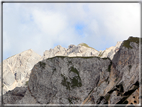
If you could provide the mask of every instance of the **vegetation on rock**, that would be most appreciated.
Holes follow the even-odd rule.
[[[97,50],[89,46],[85,43],[81,43],[78,45],[84,46],[88,48],[90,48],[95,50]]]
[[[138,44],[139,44],[139,42],[140,38],[136,37],[129,37],[129,39],[124,41],[122,45],[123,46],[129,49],[129,48],[133,49],[132,48],[130,45],[130,42],[134,42]]]
[[[25,85],[28,86],[28,81],[26,81]]]
[[[98,56],[99,57],[101,57],[105,51],[101,52],[100,52]]]
[[[66,89],[70,90],[71,89],[75,88],[76,87],[81,87],[82,86],[81,79],[79,75],[79,73],[77,69],[73,67],[72,66],[69,70],[69,72],[73,72],[77,74],[77,76],[75,76],[72,78],[68,77],[70,78],[65,77],[62,73],[61,75],[63,79],[61,83],[62,85],[66,87]]]
[[[44,69],[46,64],[47,63],[43,62],[40,61],[39,63],[40,67]]]

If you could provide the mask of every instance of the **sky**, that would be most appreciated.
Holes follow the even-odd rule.
[[[117,41],[121,41],[126,40],[130,36],[140,37],[140,4],[136,3],[4,3],[3,6],[3,58],[4,60],[13,55],[18,54],[29,49],[31,49],[37,53],[43,56],[44,51],[53,48],[58,45],[60,45],[63,47],[68,48],[68,46],[72,44],[77,45],[81,43],[85,43],[99,51],[100,50],[105,50],[105,49],[116,45]]]

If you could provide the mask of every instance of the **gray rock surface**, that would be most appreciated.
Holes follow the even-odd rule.
[[[14,90],[6,92],[4,96],[3,95],[3,100],[4,102],[2,103],[7,104],[17,104],[17,102],[23,98],[26,92],[27,88],[25,87],[16,87]]]
[[[13,102],[13,94],[5,95],[5,102],[10,104],[12,102],[18,104],[102,104],[100,105],[107,104],[138,104],[139,102],[138,97],[139,99],[139,73],[140,69],[139,58],[139,38],[134,37],[130,37],[121,44],[120,48],[113,57],[112,62],[109,58],[91,57],[73,57],[58,56],[51,58],[45,59],[35,64],[32,70],[28,84],[27,89],[22,98],[17,98]],[[69,46],[70,51],[77,51],[76,46],[73,45]],[[75,48],[74,50],[71,48]]]
[[[15,81],[15,77],[13,73],[11,72],[7,72],[6,76],[4,77],[3,82],[6,86],[11,86]]]
[[[26,82],[29,80],[29,76],[31,72],[31,70],[36,63],[43,59],[49,58],[57,56],[67,56],[71,57],[82,56],[99,56],[101,52],[98,51],[90,47],[87,44],[83,43],[82,43],[77,46],[73,45],[71,45],[67,48],[69,49],[64,48],[59,45],[52,49],[45,51],[43,57],[42,57],[30,49],[19,54],[13,56],[3,61],[3,82],[4,80],[3,87],[3,94],[9,90],[11,90],[15,88],[16,87],[25,86]],[[103,57],[108,57],[112,58],[114,53],[114,51],[112,51],[109,48]],[[115,50],[116,47],[119,47],[120,43],[116,43],[118,44],[113,48],[113,46],[111,49]],[[1,69],[1,64],[0,67]],[[109,52],[111,51],[111,53]]]
[[[104,90],[104,95],[102,96],[106,97],[107,95],[108,102],[111,104],[120,104],[125,103],[125,101],[129,103],[130,105],[130,101],[128,100],[127,100],[130,94],[135,93],[136,90],[138,90],[139,84],[139,74],[140,70],[139,58],[139,38],[133,37],[131,37],[127,39],[129,40],[125,40],[120,47],[119,51],[115,54],[113,59],[112,60],[111,71],[109,77],[109,83],[105,89]],[[136,98],[134,99],[137,100],[137,105],[139,101]]]
[[[42,61],[35,65],[30,76],[29,82],[28,84],[28,88],[31,93],[31,99],[34,98],[38,103],[47,104],[67,104],[71,103],[76,104],[81,104],[88,95],[89,92],[96,87],[100,79],[100,76],[101,72],[109,72],[108,69],[109,63],[110,65],[110,61],[109,59],[93,58],[88,57],[84,58],[80,58],[58,57],[54,57],[56,58],[47,59]],[[23,97],[22,102],[27,103],[25,102]]]

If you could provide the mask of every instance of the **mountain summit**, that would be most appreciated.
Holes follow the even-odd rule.
[[[80,56],[84,57],[87,56],[95,56],[103,58],[108,57],[111,59],[113,58],[114,54],[118,51],[120,46],[122,42],[117,42],[116,46],[111,47],[103,51],[98,51],[95,49],[89,46],[85,43],[81,43],[76,46],[74,45],[69,45],[68,49],[64,48],[59,45],[54,48],[55,49],[46,50],[43,55],[43,59],[50,58],[56,56],[67,56],[71,57]]]
[[[62,47],[63,46],[57,45],[59,46],[54,47],[54,49],[46,50],[43,55],[44,56],[41,56],[36,53],[31,49],[24,51],[19,54],[13,55],[15,56],[10,57],[3,61],[3,86],[3,93],[5,93],[9,90],[13,90],[16,87],[26,86],[26,83],[29,79],[29,75],[30,77],[31,70],[36,63],[44,59],[51,58],[56,56],[60,56],[77,57],[81,57],[94,56],[103,58],[108,57],[111,59],[113,58],[114,54],[118,51],[120,46],[122,42],[117,42],[116,46],[111,47],[103,51],[98,51],[84,43],[81,43],[76,46],[74,45],[69,45],[67,49]]]

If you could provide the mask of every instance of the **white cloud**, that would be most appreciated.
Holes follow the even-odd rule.
[[[16,54],[31,48],[38,53],[42,55],[45,50],[52,48],[57,44],[61,45],[66,47],[71,44],[75,44],[76,45],[82,42],[85,42],[96,49],[101,50],[109,47],[116,44],[116,42],[121,40],[128,39],[129,35],[140,36],[140,8],[139,4],[109,4],[103,3],[105,4],[85,3],[67,3],[61,4],[61,3],[35,4],[28,3],[22,4],[18,3],[14,4],[5,4],[4,7],[4,45],[4,54],[11,52],[11,54]],[[76,24],[82,24],[84,29],[80,30],[83,32],[83,36],[79,34],[75,28]]]
[[[32,14],[34,18],[34,20],[40,30],[44,33],[49,35],[50,36],[56,36],[60,34],[66,27],[67,26],[66,23],[67,23],[66,21],[66,17],[61,14],[57,13],[49,12],[51,11],[46,12],[35,10],[34,10],[33,14]]]

